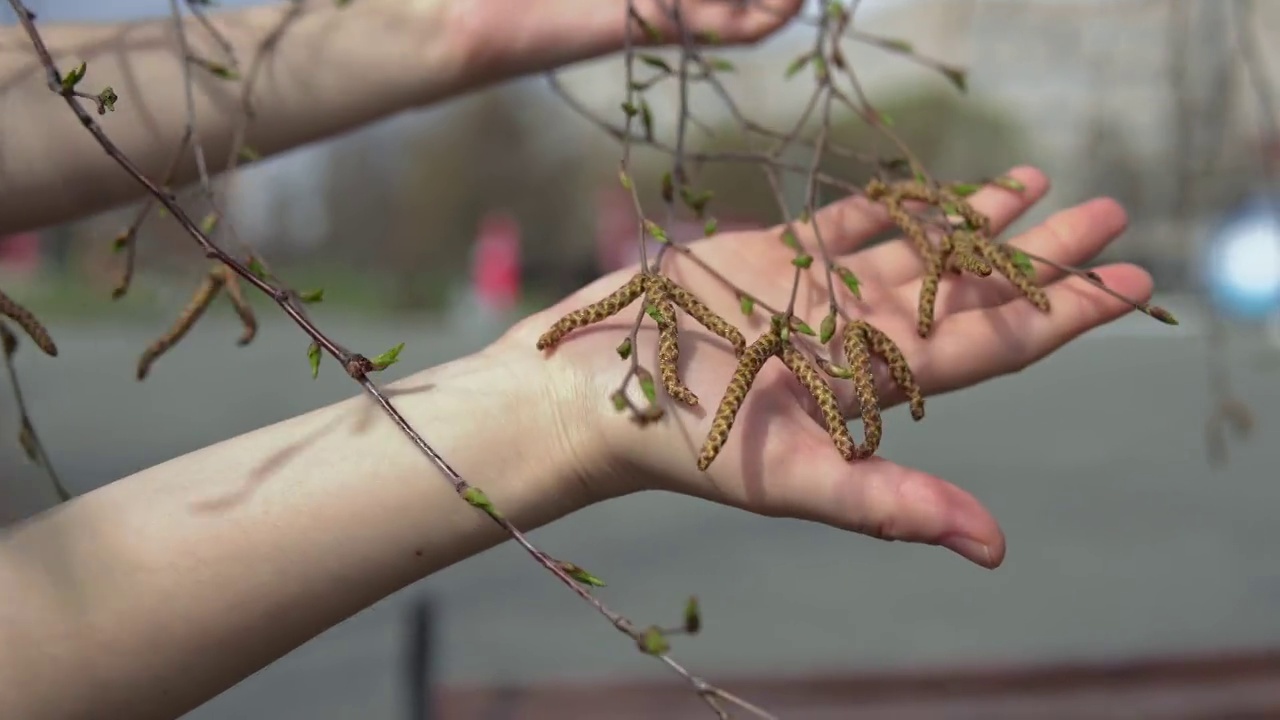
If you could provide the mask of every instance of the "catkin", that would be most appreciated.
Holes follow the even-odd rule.
[[[563,317],[538,339],[536,346],[540,351],[554,346],[570,332],[602,321],[616,314],[636,300],[646,289],[646,274],[638,273],[623,286],[600,301],[570,312]]]
[[[57,357],[58,349],[47,330],[31,311],[0,291],[0,314],[8,317],[21,327],[39,348],[48,355]]]
[[[854,441],[849,431],[839,402],[834,391],[800,350],[789,344],[782,347],[781,359],[816,401],[824,420],[824,424],[838,451],[845,460],[853,460],[856,454]]]
[[[768,359],[778,352],[781,341],[776,330],[770,330],[745,349],[713,419],[712,426],[701,450],[697,463],[699,470],[706,471],[720,452],[727,440],[736,417],[756,377]]]
[[[237,345],[244,346],[248,344],[255,338],[258,328],[256,317],[243,294],[240,283],[240,279],[229,267],[223,266],[219,269],[223,279],[227,296],[241,322],[243,330],[237,341]]]
[[[159,338],[145,350],[138,363],[136,376],[139,381],[144,379],[154,361],[180,341],[202,315],[224,286],[224,276],[215,270],[206,274],[205,278],[194,294],[191,300],[171,329]]]
[[[852,374],[855,391],[860,407],[860,412],[863,423],[864,442],[855,447],[855,457],[862,459],[872,456],[878,448],[882,435],[882,421],[871,362],[871,351],[865,329],[870,326],[862,321],[853,321],[846,326],[843,335],[843,348],[845,357]]]
[[[648,296],[664,320],[658,322],[659,330],[658,365],[665,390],[672,398],[692,407],[699,405],[699,398],[680,380],[678,364],[680,354],[678,341],[679,335],[677,317],[665,287],[660,285],[651,289]]]
[[[911,413],[914,420],[918,421],[924,418],[924,400],[922,391],[915,379],[905,357],[895,343],[881,330],[863,321],[862,333],[867,339],[872,352],[885,361],[896,384],[908,399]]]
[[[733,346],[736,357],[741,357],[746,348],[746,341],[741,332],[726,320],[715,313],[690,292],[664,278],[659,278],[672,300],[686,313],[705,328],[727,341]]]

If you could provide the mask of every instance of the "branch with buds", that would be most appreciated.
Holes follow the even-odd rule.
[[[909,44],[864,33],[853,26],[857,2],[823,1],[820,15],[806,21],[815,28],[813,46],[784,69],[789,78],[809,71],[815,87],[793,128],[774,130],[749,119],[719,79],[734,66],[711,53],[719,38],[690,31],[680,0],[657,0],[663,18],[644,18],[632,0],[626,5],[625,91],[622,123],[592,116],[592,121],[623,143],[618,179],[631,196],[638,219],[639,271],[606,299],[566,314],[536,341],[542,351],[572,340],[573,333],[640,304],[630,331],[617,348],[628,365],[610,401],[643,425],[663,421],[672,402],[691,408],[703,402],[682,380],[679,370],[681,313],[722,339],[739,360],[696,462],[707,471],[731,437],[735,419],[762,368],[775,359],[791,373],[816,403],[836,451],[849,462],[875,455],[884,432],[872,358],[884,361],[891,379],[907,398],[914,421],[924,419],[923,395],[899,347],[889,335],[850,310],[847,295],[861,303],[860,280],[832,256],[814,219],[820,187],[836,188],[882,205],[923,257],[927,270],[919,298],[918,335],[929,338],[939,284],[964,274],[1010,282],[1042,312],[1051,312],[1046,294],[1032,281],[1031,264],[1048,261],[997,242],[986,219],[965,199],[985,183],[1019,192],[1017,183],[1005,177],[966,183],[936,181],[892,128],[892,120],[872,106],[845,52],[846,43],[862,43],[917,59],[964,90],[965,71],[915,54]],[[772,714],[702,679],[669,656],[671,636],[698,634],[703,620],[696,598],[688,600],[681,626],[640,625],[604,605],[591,590],[604,584],[595,574],[536,547],[479,488],[469,483],[402,415],[373,377],[400,359],[404,343],[371,358],[348,349],[324,333],[307,313],[307,306],[323,300],[323,290],[294,291],[237,237],[232,223],[220,208],[221,194],[207,170],[192,99],[191,74],[202,71],[228,83],[241,83],[242,110],[225,181],[233,177],[238,161],[258,156],[244,141],[254,112],[249,100],[254,83],[277,41],[302,10],[296,0],[244,69],[204,10],[207,0],[185,0],[185,8],[226,56],[212,59],[192,55],[179,0],[170,0],[186,81],[187,127],[170,168],[192,152],[200,172],[201,199],[211,210],[198,222],[179,203],[169,187],[174,170],[159,180],[149,178],[112,142],[95,119],[125,101],[110,87],[87,92],[92,70],[82,63],[66,73],[58,68],[22,0],[9,0],[43,67],[51,93],[61,98],[101,148],[150,194],[133,221],[113,242],[126,258],[114,297],[124,296],[132,282],[140,227],[157,206],[179,223],[211,263],[177,321],[142,353],[136,373],[139,380],[193,329],[210,305],[225,295],[242,320],[241,346],[253,342],[259,325],[243,294],[245,285],[265,295],[308,336],[307,359],[314,377],[326,355],[344,370],[450,482],[460,499],[495,522],[537,562],[636,644],[680,675],[720,718],[730,717],[729,707],[766,719]],[[771,186],[784,222],[778,239],[789,251],[793,279],[788,304],[775,308],[732,282],[665,230],[683,212],[703,221],[706,236],[716,234],[711,192],[697,186],[694,169],[715,161],[757,164]],[[876,168],[875,178],[861,186],[819,171],[826,156],[864,157],[831,139],[832,116],[837,107],[854,112],[899,150],[897,158],[866,158]],[[752,153],[701,153],[690,150],[689,134],[702,127],[688,99],[694,84],[712,88],[746,135],[769,146]],[[662,259],[673,252],[699,265],[738,296],[743,317],[767,316],[767,330],[754,339],[662,270]],[[645,211],[631,171],[632,148],[643,144],[668,155],[672,163],[660,182],[666,219],[656,220]],[[659,120],[644,96],[662,83],[677,83],[680,99],[672,140],[658,139]],[[0,311],[52,356],[57,348],[33,315],[0,292]],[[796,308],[800,284],[807,279],[824,288],[827,312],[821,319],[800,317]],[[855,441],[832,385],[850,381],[860,405],[863,441]],[[649,320],[658,327],[657,374],[642,364],[638,331]],[[786,174],[805,179],[803,207],[793,214],[781,191]],[[53,474],[19,399],[24,447]],[[677,43],[680,57],[674,64],[639,47],[661,41]],[[1177,322],[1164,309],[1131,301],[1136,309],[1171,325]],[[783,161],[784,153],[797,146],[812,152],[803,167]],[[1098,275],[1080,268],[1061,268],[1110,293]],[[17,346],[16,336],[0,321],[6,361]],[[572,109],[586,112],[551,75],[552,86]],[[816,246],[808,248],[797,239],[807,224]],[[647,403],[634,403],[627,390],[636,383]],[[675,37],[663,37],[657,26],[674,28]],[[648,241],[661,243],[650,259]],[[838,339],[838,358],[829,348]]]

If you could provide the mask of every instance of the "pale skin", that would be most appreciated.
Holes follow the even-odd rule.
[[[416,580],[502,542],[505,537],[485,516],[463,503],[425,457],[365,398],[357,397],[179,457],[105,486],[5,530],[0,539],[0,688],[0,716],[62,720],[96,717],[174,718],[188,711],[333,625]],[[708,474],[695,469],[696,451],[735,361],[728,347],[684,322],[685,379],[707,407],[697,411],[673,407],[665,421],[641,429],[612,409],[607,397],[625,368],[613,351],[632,320],[630,311],[543,354],[533,347],[538,335],[568,310],[598,299],[630,278],[633,268],[612,274],[523,321],[482,352],[420,372],[396,384],[395,403],[419,431],[523,529],[530,530],[608,498],[657,489],[692,495],[765,515],[803,518],[885,539],[943,545],[983,567],[994,568],[1005,559],[1005,539],[995,520],[976,498],[944,480],[885,458],[845,463],[802,401],[804,391],[774,364],[767,366],[739,417],[735,432]],[[824,208],[818,216],[828,245],[863,279],[863,303],[845,304],[898,341],[928,394],[943,393],[1019,370],[1078,336],[1127,313],[1130,307],[1078,281],[1041,268],[1054,311],[1040,314],[1000,281],[965,279],[944,286],[933,337],[916,339],[914,306],[922,265],[905,241],[859,249],[887,223],[882,211],[852,198]],[[729,234],[692,245],[699,256],[773,305],[784,305],[793,272],[775,230]],[[1065,264],[1087,263],[1123,231],[1126,215],[1116,203],[1104,198],[1068,208],[1012,241]],[[1025,192],[985,189],[973,204],[1003,229],[1046,194],[1049,181],[1035,169],[1015,168]],[[663,268],[726,318],[739,313],[734,294],[678,255]],[[1110,287],[1137,300],[1149,299],[1152,279],[1138,267],[1121,263],[1096,269]],[[571,23],[559,28],[521,28],[522,37],[564,38],[584,13],[555,14],[578,0],[545,0],[547,22]],[[573,58],[529,40],[530,68]],[[31,219],[28,209],[6,200],[1,221],[11,228]],[[705,0],[709,22],[749,22]],[[886,413],[887,432],[911,432],[905,411]],[[84,158],[59,160],[65,173],[90,173]],[[14,178],[19,191],[35,198],[40,179]],[[652,363],[656,339],[646,330],[639,350]],[[799,306],[805,317],[821,317],[825,304]],[[54,205],[41,216],[63,219]],[[599,39],[590,52],[611,49]],[[743,326],[750,339],[762,327]],[[512,75],[524,68],[508,59]]]

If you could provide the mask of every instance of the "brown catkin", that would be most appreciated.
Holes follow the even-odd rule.
[[[706,471],[720,452],[727,440],[734,421],[757,375],[769,358],[777,353],[781,342],[775,330],[769,330],[745,349],[713,419],[712,426],[701,450],[697,463],[699,470]]]
[[[554,346],[570,332],[602,321],[616,314],[633,302],[644,292],[647,284],[646,275],[640,272],[620,288],[602,300],[566,314],[538,339],[536,346],[540,351]]]
[[[989,218],[978,211],[964,198],[950,192],[945,192],[941,198],[951,205],[966,222],[969,228],[978,232],[985,236],[989,234],[991,229]]]
[[[902,352],[887,334],[870,324],[863,323],[863,333],[869,343],[871,351],[885,361],[895,382],[908,399],[911,413],[914,420],[918,421],[924,418],[924,401],[923,394]]]
[[[992,265],[995,270],[1005,277],[1034,305],[1043,312],[1048,312],[1050,308],[1048,297],[1044,290],[1035,283],[1033,279],[1019,269],[1010,254],[1002,249],[1000,245],[987,240],[983,240],[977,243],[977,248],[984,259]]]
[[[679,335],[677,317],[670,299],[663,288],[655,288],[650,291],[650,297],[660,313],[664,317],[664,321],[658,323],[659,328],[658,364],[665,391],[674,399],[691,407],[699,406],[699,398],[680,380],[678,364],[680,352],[678,343]]]
[[[935,309],[939,287],[943,273],[943,260],[941,256],[934,254],[929,254],[924,257],[925,268],[921,283],[919,297],[917,327],[918,334],[922,337],[927,337],[931,331],[934,323]]]
[[[32,312],[0,291],[0,314],[11,318],[18,326],[22,328],[38,347],[48,355],[57,357],[58,351],[57,347],[47,330]]]
[[[875,381],[872,369],[870,345],[866,332],[868,324],[863,321],[854,321],[847,325],[843,333],[843,348],[846,361],[853,375],[853,381],[863,423],[864,443],[855,447],[855,457],[862,459],[872,456],[878,448],[882,436],[883,428],[878,399],[875,390]]]
[[[845,460],[852,460],[855,456],[855,444],[849,431],[838,399],[834,391],[800,350],[788,344],[783,346],[781,356],[784,363],[808,391],[817,403],[824,420],[824,424],[838,451]]]
[[[136,376],[139,381],[144,379],[154,361],[180,341],[202,315],[224,286],[223,274],[213,271],[206,274],[205,278],[194,294],[191,300],[171,329],[158,339],[145,350],[138,363]]]
[[[672,300],[686,313],[705,328],[729,342],[734,348],[735,356],[741,357],[746,348],[745,338],[739,330],[704,304],[692,293],[664,278],[660,278]]]
[[[240,283],[240,278],[229,268],[223,266],[218,269],[224,281],[227,295],[241,322],[243,330],[237,341],[237,345],[244,346],[248,344],[255,338],[258,328],[256,317],[243,294]]]

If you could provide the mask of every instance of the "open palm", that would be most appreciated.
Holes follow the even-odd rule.
[[[707,473],[698,471],[695,460],[737,362],[730,345],[685,317],[680,317],[680,376],[701,401],[693,409],[661,397],[669,411],[664,421],[641,428],[610,409],[608,397],[626,370],[614,350],[633,324],[639,302],[609,320],[571,334],[549,353],[549,366],[569,375],[585,409],[584,432],[603,433],[607,459],[587,473],[602,496],[648,489],[665,489],[706,498],[762,514],[804,518],[878,537],[943,545],[984,566],[994,567],[1004,559],[1004,537],[992,516],[973,496],[941,479],[882,458],[846,461],[837,453],[809,394],[777,358],[766,363],[741,409],[728,441]],[[816,219],[828,250],[861,279],[860,301],[837,283],[843,307],[886,333],[900,347],[926,396],[953,390],[1027,367],[1080,334],[1124,315],[1131,307],[1080,281],[1039,265],[1036,278],[1047,290],[1053,310],[1042,314],[1001,277],[948,276],[939,294],[935,326],[926,340],[916,334],[917,304],[923,264],[913,247],[902,239],[860,250],[869,239],[889,227],[882,209],[853,197],[824,208]],[[786,308],[793,280],[792,251],[779,242],[777,228],[705,239],[689,246],[709,268],[774,308]],[[1115,202],[1102,198],[1064,210],[1011,242],[1062,264],[1085,264],[1120,234],[1127,218]],[[743,331],[749,344],[768,329],[767,312],[743,318],[736,292],[688,258],[672,253],[664,259],[663,273]],[[996,232],[1010,224],[1046,193],[1049,182],[1036,170],[1021,167],[1009,173],[1026,186],[1021,193],[990,187],[973,196],[973,206],[991,218]],[[626,282],[637,269],[631,268],[606,277],[521,324],[512,335],[528,345],[564,313],[598,300]],[[1111,265],[1095,270],[1112,289],[1137,300],[1147,300],[1153,288],[1148,274],[1133,265]],[[810,271],[797,296],[796,314],[814,325],[827,313],[827,294],[821,271]],[[658,337],[649,321],[638,337],[641,362],[654,368]],[[882,407],[901,403],[905,397],[877,371]],[[834,381],[846,414],[855,417],[858,409],[850,382]],[[908,418],[888,415],[888,432],[905,431]],[[807,249],[818,255],[812,237],[800,237]]]

